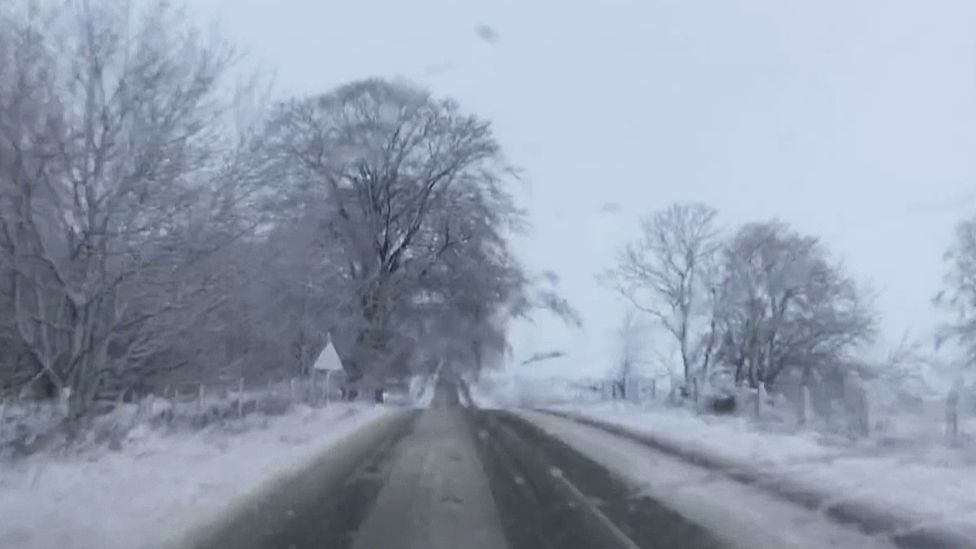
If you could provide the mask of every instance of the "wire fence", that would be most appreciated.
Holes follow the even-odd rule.
[[[272,416],[285,414],[296,406],[325,407],[342,398],[342,376],[317,373],[313,376],[267,380],[249,385],[244,378],[222,380],[214,383],[176,383],[139,394],[133,391],[121,395],[113,402],[102,402],[84,435],[96,444],[120,439],[136,425],[147,424],[155,428],[181,428],[200,429],[216,423],[226,423],[256,415]],[[67,403],[59,400],[41,400],[10,396],[0,400],[0,457],[28,455],[42,448],[66,444],[73,438],[68,418]]]
[[[780,431],[811,430],[827,435],[853,439],[870,439],[884,446],[909,446],[925,441],[963,445],[976,443],[976,391],[960,391],[943,394],[931,391],[924,393],[902,389],[879,382],[874,383],[852,380],[812,387],[784,382],[769,392],[762,384],[759,388],[732,385],[724,387],[701,386],[694,382],[685,387],[670,383],[668,379],[634,376],[626,378],[557,379],[553,378],[517,378],[490,389],[500,405],[522,407],[568,407],[619,403],[634,407],[683,406],[704,414],[745,416],[766,429]]]

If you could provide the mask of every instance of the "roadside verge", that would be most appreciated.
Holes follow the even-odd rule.
[[[266,547],[269,541],[296,529],[295,522],[307,517],[309,508],[325,499],[331,504],[338,504],[336,495],[345,480],[357,476],[358,469],[370,466],[369,457],[385,444],[404,432],[408,424],[416,415],[417,411],[405,409],[398,410],[390,409],[377,414],[365,422],[352,422],[329,434],[328,439],[314,455],[300,464],[294,465],[266,481],[246,495],[232,502],[214,518],[175,537],[166,547],[184,549],[218,547],[233,547],[241,549]]]
[[[628,439],[709,470],[713,470],[741,483],[752,485],[785,500],[823,514],[839,522],[851,524],[871,535],[882,535],[890,538],[897,546],[907,548],[958,547],[974,546],[976,531],[962,523],[957,525],[942,517],[913,516],[909,514],[895,511],[884,500],[863,498],[847,494],[840,494],[827,483],[818,485],[794,480],[783,470],[762,471],[756,464],[722,455],[718,452],[708,452],[682,445],[670,440],[608,421],[573,412],[546,410],[539,411],[588,425]]]

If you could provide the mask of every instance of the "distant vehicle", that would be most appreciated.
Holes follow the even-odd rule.
[[[410,393],[410,389],[408,380],[396,378],[387,378],[385,385],[381,390],[382,392],[381,402],[394,405],[407,406],[412,404],[412,397]]]

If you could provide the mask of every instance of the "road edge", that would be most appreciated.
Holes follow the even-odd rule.
[[[300,468],[285,471],[264,483],[244,500],[233,502],[213,520],[206,523],[192,526],[185,532],[176,535],[166,547],[170,549],[191,549],[224,546],[242,549],[259,546],[262,535],[259,529],[267,526],[269,521],[285,524],[289,516],[268,516],[267,509],[299,509],[328,487],[339,486],[364,459],[388,437],[407,426],[420,411],[411,409],[391,409],[336,440]]]
[[[736,481],[753,486],[787,501],[824,514],[832,519],[857,527],[871,535],[886,532],[892,532],[890,539],[896,546],[906,549],[915,549],[937,547],[961,547],[972,546],[976,541],[972,537],[953,529],[924,525],[925,519],[894,513],[875,504],[856,500],[837,501],[836,494],[792,481],[776,475],[757,470],[754,465],[738,460],[690,449],[658,437],[610,422],[575,413],[541,408],[532,410],[600,429],[639,443],[707,469],[716,471]]]

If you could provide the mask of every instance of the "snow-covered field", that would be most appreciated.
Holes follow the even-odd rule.
[[[563,404],[548,408],[624,427],[690,453],[717,457],[742,469],[766,472],[817,493],[827,494],[831,503],[847,502],[905,517],[915,523],[962,531],[976,541],[976,447],[964,440],[960,444],[950,445],[943,436],[919,437],[913,444],[901,438],[899,444],[890,446],[876,439],[852,441],[810,431],[776,432],[757,425],[748,418],[699,415],[690,410],[663,405],[650,407],[621,403]]]
[[[216,424],[199,431],[166,434],[142,424],[129,431],[119,451],[101,447],[59,458],[44,452],[19,461],[0,463],[0,548],[43,549],[66,547],[85,549],[124,549],[168,546],[188,530],[215,520],[228,508],[258,492],[282,476],[301,469],[333,448],[352,432],[396,412],[393,408],[367,405],[333,404],[326,408],[295,407],[287,415],[273,417],[257,414],[223,424]]]

